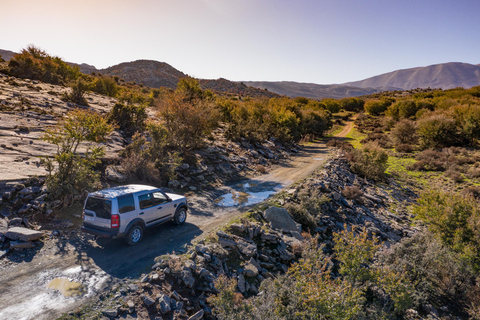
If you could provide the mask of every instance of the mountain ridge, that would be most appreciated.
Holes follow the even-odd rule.
[[[480,64],[473,64],[458,62],[449,62],[420,67],[401,69],[360,80],[338,84],[327,84],[305,83],[290,81],[231,81],[223,78],[215,79],[199,79],[200,86],[204,89],[208,89],[216,93],[234,95],[249,95],[255,97],[268,97],[283,96],[296,97],[300,96],[313,99],[354,97],[392,90],[408,90],[418,88],[433,88],[450,89],[458,87],[468,88],[480,85]],[[133,82],[154,88],[166,87],[171,89],[175,89],[179,80],[188,75],[165,62],[161,62],[153,60],[140,59],[135,61],[121,63],[101,70],[89,64],[68,63],[79,67],[81,72],[88,74],[95,72],[110,76],[117,76],[128,82]],[[7,61],[12,58],[15,52],[0,49],[0,55]]]

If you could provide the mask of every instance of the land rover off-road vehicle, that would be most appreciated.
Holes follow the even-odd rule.
[[[164,192],[160,189],[155,187],[143,185],[133,185],[119,186],[95,192],[89,194],[85,202],[83,213],[83,224],[82,231],[96,236],[112,238],[124,237],[126,241],[129,245],[137,245],[142,239],[146,228],[170,221],[179,225],[184,223],[186,219],[188,207],[186,199],[184,196]]]

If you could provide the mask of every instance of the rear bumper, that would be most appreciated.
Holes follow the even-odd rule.
[[[111,238],[116,238],[121,237],[124,235],[118,232],[119,230],[117,229],[103,228],[95,226],[95,227],[90,226],[85,224],[81,227],[81,231],[90,234],[100,237]]]

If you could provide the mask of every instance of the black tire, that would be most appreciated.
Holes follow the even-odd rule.
[[[173,221],[175,224],[180,225],[184,223],[187,217],[187,211],[185,207],[178,208],[174,216]]]
[[[134,225],[129,231],[125,239],[128,244],[132,246],[137,245],[143,238],[144,230],[142,226],[140,225]]]

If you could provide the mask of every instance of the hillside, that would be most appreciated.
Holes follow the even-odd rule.
[[[117,76],[123,79],[127,82],[135,82],[139,84],[143,83],[146,86],[154,88],[165,87],[175,89],[179,79],[186,76],[184,73],[174,68],[167,63],[150,60],[138,60],[136,61],[123,63],[104,69],[98,70],[101,74],[112,76]]]
[[[369,78],[359,81],[345,83],[342,85],[354,86],[362,88],[379,88],[384,89],[385,87],[396,88],[406,90],[417,88],[435,88],[450,89],[458,87],[468,88],[480,85],[480,66],[464,63],[450,62],[452,63],[446,63],[414,68],[398,70]]]
[[[333,98],[338,99],[346,97],[352,97],[366,95],[382,91],[381,89],[371,88],[361,88],[352,86],[336,85],[322,85],[311,83],[302,83],[287,81],[277,82],[255,81],[243,81],[246,85],[270,91],[281,95],[285,95],[291,97],[296,97],[300,96],[304,97],[317,99],[326,98]]]
[[[8,50],[4,50],[0,49],[0,55],[3,59],[7,61],[11,59],[16,53]]]

